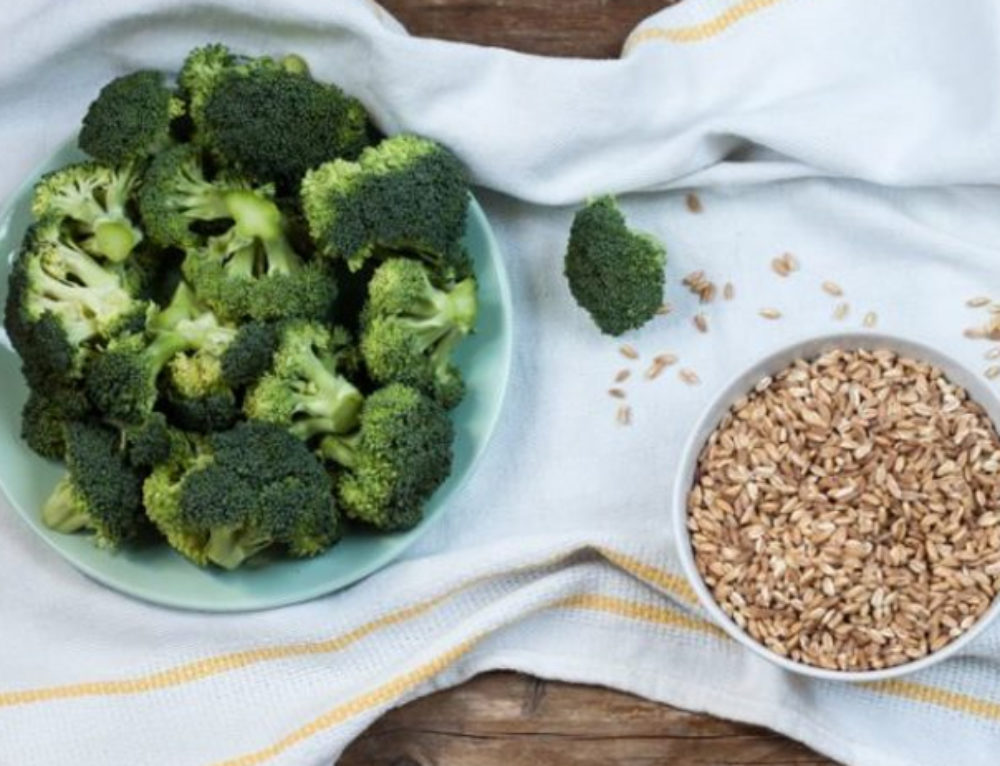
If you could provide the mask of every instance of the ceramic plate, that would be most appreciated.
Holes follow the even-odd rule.
[[[476,332],[461,345],[456,358],[469,387],[465,400],[452,414],[457,432],[453,473],[428,504],[423,522],[409,531],[390,534],[374,534],[352,528],[341,542],[319,557],[303,560],[274,558],[263,565],[230,572],[196,567],[165,545],[113,552],[96,548],[85,535],[68,535],[52,532],[41,523],[39,509],[62,473],[62,466],[35,455],[20,439],[20,410],[27,395],[18,360],[4,334],[0,338],[0,482],[12,507],[55,552],[96,581],[132,596],[172,607],[212,611],[238,611],[262,609],[304,601],[349,586],[398,557],[453,502],[484,451],[500,413],[507,384],[512,342],[511,307],[508,281],[499,249],[480,205],[471,200],[464,240],[473,258],[479,282],[480,313]],[[0,213],[0,270],[6,272],[29,222],[30,188],[43,172],[82,158],[70,143],[51,158],[22,188]],[[6,302],[7,273],[0,275],[0,303]]]

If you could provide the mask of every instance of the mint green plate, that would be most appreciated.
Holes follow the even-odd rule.
[[[380,535],[352,528],[341,542],[319,557],[303,560],[275,558],[234,572],[198,568],[164,545],[113,552],[96,548],[85,535],[64,535],[50,531],[40,522],[39,509],[61,474],[63,467],[36,456],[20,439],[20,410],[27,395],[16,355],[0,330],[0,486],[19,515],[54,551],[91,578],[121,592],[156,603],[179,608],[223,612],[265,609],[308,600],[350,585],[394,560],[454,502],[461,502],[460,491],[483,453],[499,416],[508,380],[512,341],[510,288],[500,252],[482,208],[472,199],[464,238],[475,263],[480,289],[480,313],[476,333],[466,339],[456,357],[469,388],[464,402],[453,413],[457,434],[453,474],[431,499],[423,521],[414,530]],[[42,173],[82,157],[70,143],[40,168],[0,213],[0,305],[6,301],[7,271],[29,221],[30,188]]]

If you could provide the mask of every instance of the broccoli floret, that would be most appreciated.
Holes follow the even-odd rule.
[[[142,530],[144,519],[141,500],[142,477],[127,461],[119,445],[119,436],[114,430],[95,424],[71,423],[66,426],[66,458],[68,473],[60,481],[42,509],[42,521],[53,530],[69,533],[83,529],[92,530],[97,545],[114,547],[133,538]]]
[[[232,429],[199,439],[178,436],[170,459],[153,470],[142,490],[148,516],[176,550],[199,565],[215,564],[231,570],[264,549],[276,545],[284,546],[293,556],[310,556],[320,553],[340,538],[341,523],[327,471],[307,447],[281,428],[265,423],[245,422]]]
[[[153,411],[142,423],[126,425],[122,432],[128,462],[133,466],[139,468],[151,468],[164,462],[169,458],[172,448],[172,438],[170,426],[162,413]]]
[[[228,429],[236,423],[240,414],[240,408],[233,388],[224,380],[220,356],[206,351],[199,351],[192,354],[178,354],[168,363],[162,391],[163,397],[162,407],[175,425],[187,431],[208,432]]]
[[[379,248],[413,251],[437,261],[452,250],[463,233],[469,197],[465,172],[457,158],[442,146],[428,139],[411,135],[399,135],[364,150],[357,162],[334,160],[309,171],[302,182],[301,198],[311,235],[320,252],[330,257],[344,258],[355,271]]]
[[[8,297],[5,308],[5,326],[12,343],[22,358],[26,378],[33,387],[46,386],[54,380],[66,380],[79,375],[94,343],[103,342],[119,334],[143,325],[150,305],[133,297],[120,268],[98,263],[94,257],[64,237],[56,221],[50,219],[33,225],[10,272]]]
[[[235,223],[226,234],[211,238],[206,247],[190,251],[182,265],[182,270],[202,299],[224,318],[236,321],[247,319],[266,321],[293,317],[322,318],[328,315],[338,291],[330,268],[320,260],[305,261],[291,246],[284,232],[284,217],[275,203],[253,190],[228,192],[226,204]]]
[[[565,274],[572,294],[577,303],[586,310],[603,333],[618,336],[630,329],[638,328],[653,318],[663,301],[666,251],[652,235],[630,231],[613,197],[605,196],[593,201],[576,213],[572,226],[565,261]]]
[[[356,427],[363,397],[356,387],[343,376],[343,359],[348,350],[350,339],[346,332],[338,329],[331,331],[320,323],[298,320],[285,323],[280,332],[271,370],[249,389],[244,402],[244,411],[248,418],[278,424],[300,439],[307,440],[329,434],[348,433]]]
[[[79,388],[71,386],[51,385],[43,390],[32,390],[22,409],[21,432],[22,437],[29,447],[39,455],[54,460],[62,460],[65,452],[65,427],[70,421],[86,419],[90,408],[85,395]]]
[[[418,261],[395,257],[386,261],[376,270],[368,286],[369,298],[362,316],[363,327],[361,349],[368,372],[376,383],[398,382],[417,388],[449,408],[456,406],[464,395],[464,383],[458,370],[451,360],[452,353],[460,341],[473,330],[477,314],[476,282],[468,278],[446,289],[437,288],[431,282],[428,268]]]
[[[178,77],[178,82],[182,93],[187,103],[187,111],[195,125],[200,127],[203,123],[204,107],[207,100],[222,75],[242,61],[225,46],[221,44],[209,44],[190,51],[183,64]]]
[[[208,78],[212,84],[199,108],[197,138],[221,165],[261,181],[275,183],[280,191],[294,193],[307,170],[333,159],[356,157],[367,144],[368,118],[363,106],[334,85],[313,81],[306,72],[294,71],[293,59],[284,65],[265,58],[217,70],[217,76]]]
[[[247,185],[238,182],[214,183],[206,180],[199,150],[189,145],[179,145],[157,154],[145,172],[138,199],[139,209],[145,229],[151,240],[163,247],[191,248],[203,241],[191,231],[191,225],[197,222],[231,219],[232,214],[226,203],[226,195],[231,187],[243,188]]]
[[[96,162],[83,162],[69,165],[46,175],[34,187],[31,210],[36,220],[51,218],[60,220],[87,251],[117,262],[126,260],[143,237],[141,230],[133,223],[126,209],[139,177],[132,164],[114,169]]]
[[[85,152],[100,161],[115,165],[142,159],[159,151],[171,143],[171,122],[183,113],[183,103],[165,86],[163,74],[155,71],[143,70],[116,78],[103,87],[85,115],[79,137],[79,146]]]
[[[182,281],[169,305],[150,319],[145,333],[135,333],[111,339],[104,352],[93,357],[87,367],[85,381],[87,393],[96,408],[112,421],[124,423],[142,423],[152,411],[157,399],[157,381],[164,366],[179,352],[204,350],[219,355],[236,335],[234,328],[222,325],[214,315],[199,303],[188,285]]]
[[[360,429],[348,436],[326,436],[320,444],[320,454],[343,468],[337,482],[337,497],[342,508],[349,517],[384,530],[404,529],[415,525],[422,517],[424,504],[451,472],[454,428],[445,410],[438,404],[414,389],[398,384],[392,384],[373,393],[365,401],[360,418]]]

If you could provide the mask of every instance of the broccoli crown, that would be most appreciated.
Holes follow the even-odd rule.
[[[226,348],[220,359],[222,379],[231,387],[236,388],[253,384],[270,366],[279,339],[275,324],[253,321],[241,325],[234,339]]]
[[[320,454],[344,468],[337,481],[337,494],[341,507],[349,517],[386,530],[402,529],[413,526],[422,518],[424,504],[451,472],[454,429],[446,411],[437,403],[414,389],[398,384],[392,384],[376,391],[366,399],[361,413],[359,431],[347,437],[328,436],[321,442]]]
[[[141,423],[128,425],[122,431],[128,462],[133,466],[139,468],[151,468],[167,460],[172,451],[172,436],[170,426],[162,413],[154,412]]]
[[[314,81],[307,74],[295,72],[265,59],[226,69],[216,78],[202,107],[199,138],[221,164],[262,181],[276,183],[280,190],[295,192],[306,170],[340,157],[355,158],[367,143],[367,115],[361,104],[334,85]]]
[[[12,343],[22,358],[25,374],[31,385],[43,385],[50,376],[63,380],[79,375],[89,353],[89,343],[108,339],[144,323],[150,305],[131,296],[122,270],[100,264],[86,251],[63,237],[57,222],[47,220],[36,224],[30,229],[10,272],[8,297],[5,307],[5,326]]]
[[[331,546],[340,536],[341,525],[327,472],[304,445],[281,428],[265,423],[247,422],[199,441],[183,440],[168,461],[157,467],[146,481],[143,494],[149,516],[174,548],[200,565],[211,563],[231,570],[260,551],[273,545],[284,545],[293,556],[312,556]]]
[[[223,376],[221,355],[202,350],[191,354],[183,353],[174,356],[167,365],[165,378],[161,386],[162,406],[172,423],[185,430],[204,433],[231,428],[238,419],[240,412],[235,393]]]
[[[473,329],[477,314],[476,282],[470,277],[444,290],[432,285],[428,268],[419,261],[395,257],[378,266],[368,286],[369,298],[362,315],[363,323],[361,349],[368,372],[376,383],[398,382],[417,388],[449,408],[458,404],[464,394],[464,381],[450,358],[456,346]]]
[[[267,321],[292,317],[321,318],[328,315],[337,294],[336,284],[330,269],[321,260],[305,261],[292,247],[285,234],[283,216],[276,204],[253,190],[227,193],[227,204],[235,224],[226,234],[211,238],[206,247],[191,250],[182,265],[183,272],[195,287],[200,297],[222,317],[232,320],[249,319]]]
[[[231,213],[226,203],[227,186],[242,188],[245,184],[230,182],[225,185],[208,181],[204,175],[200,150],[187,144],[173,147],[157,154],[145,171],[138,199],[138,205],[143,224],[150,238],[160,246],[190,248],[199,243],[199,238],[191,231],[191,224],[200,221],[211,221],[231,218]]]
[[[575,214],[565,258],[565,274],[572,294],[577,303],[588,312],[603,333],[615,336],[643,325],[653,317],[663,301],[666,254],[662,245],[650,235],[630,231],[613,197],[605,196],[591,202]]]
[[[74,422],[66,425],[66,458],[68,473],[59,483],[43,507],[42,518],[47,526],[60,532],[73,532],[82,529],[93,530],[96,544],[104,546],[116,546],[136,536],[145,525],[141,500],[142,477],[128,462],[119,447],[119,436],[114,430],[99,425]]]
[[[345,331],[338,329],[331,331],[319,323],[295,319],[284,324],[280,332],[271,370],[263,375],[248,391],[244,403],[244,412],[251,419],[273,423],[287,429],[296,437],[305,440],[324,435],[346,433],[355,429],[363,398],[361,393],[342,373],[343,360],[351,340]]]
[[[170,144],[171,121],[183,113],[183,105],[165,85],[163,75],[157,71],[143,70],[116,78],[102,88],[97,98],[90,106],[84,118],[79,137],[79,146],[85,152],[100,161],[115,165],[147,157]]]
[[[241,59],[231,52],[226,46],[216,43],[196,48],[189,52],[179,73],[178,81],[182,94],[186,100],[188,114],[199,129],[204,120],[204,108],[209,96],[223,74],[238,64]]]
[[[83,419],[88,415],[89,403],[81,390],[70,386],[53,385],[50,380],[48,386],[45,390],[38,389],[32,390],[22,409],[21,436],[31,449],[43,457],[55,460],[62,460],[65,452],[65,426],[73,420]]]
[[[392,250],[412,250],[436,259],[452,250],[463,233],[468,202],[468,185],[462,165],[451,152],[431,140],[413,135],[399,135],[365,149],[357,161],[334,160],[309,171],[302,182],[301,198],[311,235],[319,250],[327,256],[345,258],[355,270],[380,247]]]
[[[34,187],[31,209],[36,220],[57,219],[69,229],[74,239],[79,239],[84,249],[114,262],[124,262],[143,237],[142,232],[133,222],[127,211],[129,199],[137,184],[138,176],[133,165],[112,168],[96,162],[83,162],[69,165],[45,175]]]
[[[219,355],[235,335],[235,330],[220,324],[214,315],[199,304],[188,286],[181,282],[171,303],[149,320],[146,333],[135,333],[115,338],[109,342],[104,352],[91,358],[85,374],[85,382],[87,393],[95,407],[110,419],[125,423],[138,423],[146,419],[152,411],[157,398],[157,383],[161,370],[177,353],[204,350]]]

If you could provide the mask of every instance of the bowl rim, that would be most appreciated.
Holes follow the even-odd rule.
[[[838,348],[855,349],[878,349],[883,348],[930,363],[941,369],[952,382],[963,387],[974,401],[982,406],[994,427],[1000,434],[1000,400],[990,387],[965,365],[949,355],[921,341],[899,335],[868,331],[864,332],[839,332],[810,336],[784,345],[756,360],[731,377],[701,412],[684,443],[672,494],[672,531],[682,570],[702,606],[716,624],[737,642],[775,665],[803,676],[833,681],[868,682],[890,679],[923,670],[956,654],[984,631],[1000,612],[1000,595],[996,596],[989,607],[971,627],[942,648],[915,660],[883,669],[840,671],[823,668],[792,660],[777,653],[752,638],[727,615],[715,600],[697,568],[687,526],[687,499],[703,444],[735,401],[752,389],[755,382],[782,369],[798,358],[813,358],[827,350]]]

